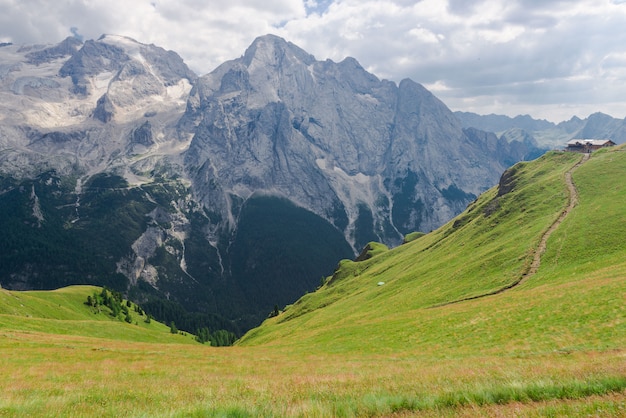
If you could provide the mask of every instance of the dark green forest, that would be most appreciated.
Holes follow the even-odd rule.
[[[203,332],[203,336],[212,335],[219,330],[238,335],[259,324],[278,306],[283,307],[319,286],[322,278],[331,274],[340,259],[355,257],[342,233],[324,219],[280,197],[258,196],[240,202],[238,228],[231,234],[223,236],[217,249],[207,241],[205,230],[220,217],[196,206],[173,207],[174,202],[184,202],[190,191],[179,182],[165,179],[133,188],[121,177],[109,174],[94,175],[81,186],[80,194],[76,193],[76,178],[65,178],[48,171],[34,179],[20,181],[0,176],[0,285],[10,289],[53,289],[76,284],[91,284],[106,287],[131,299],[156,319],[168,324],[173,321],[179,329],[192,333]],[[157,269],[158,282],[151,284],[139,279],[132,283],[119,269],[119,261],[133,258],[132,244],[150,227],[165,232],[171,227],[170,216],[182,210],[188,222],[185,242],[169,236],[147,261]],[[363,213],[363,229],[371,229],[371,214]],[[181,257],[184,252],[186,269],[181,269]],[[231,337],[222,333],[221,342]]]
[[[148,312],[156,319],[165,322],[175,319],[181,329],[193,333],[204,326],[212,332],[222,329],[238,335],[242,332],[234,323],[214,312],[193,312],[194,306],[183,308],[180,303],[168,300],[163,293],[140,281],[134,287],[117,269],[117,261],[130,253],[132,244],[145,230],[149,222],[155,222],[147,216],[160,202],[168,202],[181,191],[178,186],[170,184],[155,184],[142,187],[130,187],[122,177],[104,174],[95,176],[84,184],[80,196],[75,193],[75,179],[63,179],[50,172],[41,175],[35,179],[18,182],[9,178],[0,178],[0,232],[0,285],[10,289],[35,289],[48,290],[76,284],[91,284],[105,287],[127,295],[139,304],[145,304]],[[180,286],[176,289],[182,302],[189,298],[184,293],[197,295],[196,289]],[[33,214],[37,204],[43,220]],[[173,268],[163,260],[163,272]],[[160,247],[157,252],[157,257],[166,251]],[[167,286],[167,279],[160,284]]]

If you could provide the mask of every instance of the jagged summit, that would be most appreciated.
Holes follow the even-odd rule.
[[[243,57],[243,63],[249,67],[256,61],[258,65],[279,66],[283,66],[289,63],[293,64],[298,63],[309,65],[315,61],[315,57],[292,43],[287,41],[282,38],[271,34],[256,38],[253,42],[246,50]]]
[[[182,79],[193,80],[197,77],[183,62],[177,54],[152,45],[146,45],[127,37],[112,35],[102,35],[97,41],[89,40],[60,68],[59,73],[62,77],[70,76],[76,88],[76,93],[87,94],[89,90],[94,88],[93,83],[90,78],[109,72],[118,80],[126,79],[144,75],[157,77],[166,86],[172,86]],[[151,87],[145,86],[144,90]]]
[[[140,150],[132,140],[132,133],[135,124],[142,125],[146,114],[152,118],[154,145],[177,138],[171,128],[184,110],[189,91],[196,77],[177,54],[153,45],[145,45],[130,38],[113,35],[104,35],[98,39],[82,42],[74,37],[67,38],[58,44],[41,46],[11,46],[0,50],[0,138],[0,145],[11,151],[0,156],[0,170],[23,175],[36,175],[42,165],[64,172],[73,170],[79,173],[110,170],[119,167],[126,172],[126,155]],[[15,161],[25,162],[16,167]]]
[[[48,63],[57,59],[72,55],[82,47],[82,41],[81,41],[75,37],[69,37],[56,45],[51,46],[44,49],[27,53],[26,57],[31,64],[40,65],[44,63]]]
[[[392,244],[399,243],[403,234],[413,230],[430,230],[461,210],[479,193],[495,182],[504,165],[485,150],[508,146],[505,142],[478,148],[464,133],[458,121],[447,107],[421,85],[407,78],[399,84],[380,79],[367,71],[352,57],[337,63],[330,60],[319,61],[296,46],[276,36],[267,35],[256,39],[241,58],[227,62],[200,79],[190,98],[182,125],[193,131],[193,138],[185,158],[197,198],[219,210],[222,219],[231,221],[227,229],[233,229],[232,221],[237,219],[237,206],[231,203],[233,196],[244,201],[258,192],[287,196],[299,205],[312,211],[338,227],[356,250],[372,239]]]

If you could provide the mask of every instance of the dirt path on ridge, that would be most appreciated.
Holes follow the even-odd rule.
[[[578,192],[572,180],[572,173],[590,158],[590,153],[585,153],[580,160],[565,173],[565,180],[569,193],[569,203],[559,216],[542,235],[540,242],[534,253],[533,259],[530,265],[521,275],[517,280],[497,290],[482,294],[452,301],[433,306],[433,308],[440,307],[461,302],[483,298],[489,296],[500,294],[517,286],[524,282],[538,271],[541,262],[541,258],[547,247],[547,241],[552,234],[560,225],[578,203]]]

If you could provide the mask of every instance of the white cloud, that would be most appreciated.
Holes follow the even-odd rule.
[[[50,2],[46,0],[0,0],[0,41],[22,43],[57,42],[70,35],[72,26],[87,39],[97,38],[103,33],[116,33],[174,50],[199,74],[207,73],[225,60],[239,57],[255,37],[273,32],[300,46],[320,59],[330,58],[338,61],[350,55],[379,77],[398,81],[408,77],[429,87],[451,108],[486,113],[493,112],[510,114],[525,113],[554,120],[568,119],[575,113],[582,117],[599,110],[620,118],[626,116],[626,51],[626,2],[615,0],[573,0],[569,1],[517,0],[484,0],[468,2],[463,0],[268,0],[261,2],[250,0],[134,0],[71,0]]]

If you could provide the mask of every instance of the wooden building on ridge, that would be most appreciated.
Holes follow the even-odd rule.
[[[573,139],[568,141],[566,151],[579,152],[588,153],[602,148],[615,146],[615,143],[609,139]]]

